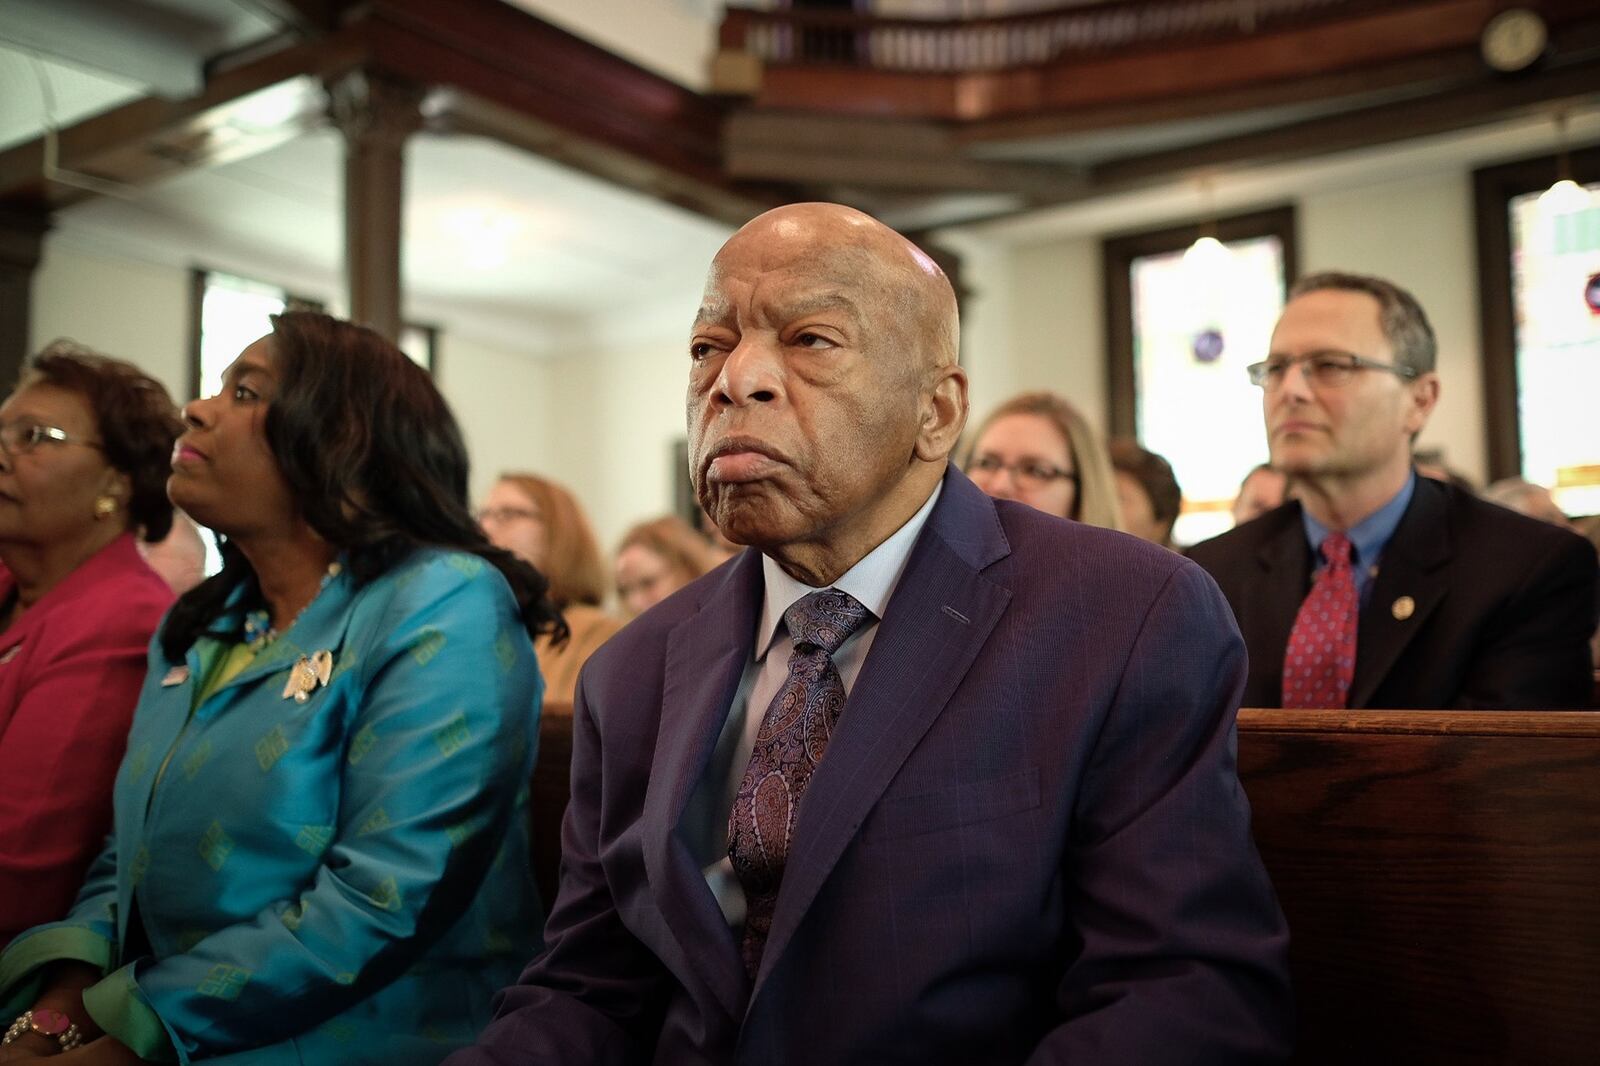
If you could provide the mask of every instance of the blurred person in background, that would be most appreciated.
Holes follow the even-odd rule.
[[[723,559],[687,522],[674,514],[633,526],[622,538],[616,556],[615,571],[618,600],[626,617],[636,616],[715,567]]]
[[[1173,528],[1182,508],[1182,493],[1171,466],[1165,458],[1144,448],[1131,439],[1113,440],[1108,448],[1115,475],[1119,504],[1127,532],[1168,549],[1173,549]]]
[[[375,332],[315,313],[288,312],[225,371],[221,394],[185,405],[186,428],[171,456],[170,499],[221,536],[222,570],[180,599],[161,624],[114,792],[114,827],[66,920],[25,931],[0,958],[0,1010],[18,1013],[0,1049],[0,1061],[66,1052],[63,1063],[248,1062],[257,1066],[331,1066],[359,1061],[415,1066],[435,1063],[487,1020],[491,992],[513,977],[540,939],[541,911],[527,863],[526,788],[537,742],[540,687],[530,636],[561,628],[539,573],[486,540],[468,510],[468,459],[456,421],[428,375]]]
[[[997,407],[978,428],[965,467],[968,477],[990,497],[1019,501],[1046,513],[1112,529],[1124,529],[1114,476],[1104,442],[1074,406],[1056,394],[1040,391],[1018,395]]]
[[[1561,509],[1548,489],[1519,477],[1513,477],[1496,481],[1485,488],[1481,495],[1484,499],[1561,528],[1574,529],[1572,521]]]
[[[550,596],[563,613],[570,635],[563,643],[544,636],[534,643],[545,684],[545,698],[552,710],[565,711],[572,703],[579,671],[588,657],[619,629],[624,621],[602,610],[607,578],[604,562],[588,519],[572,493],[555,482],[530,472],[503,473],[486,497],[477,515],[484,531],[496,546],[506,549],[544,573],[550,585]]]
[[[1251,469],[1242,482],[1231,510],[1235,525],[1241,525],[1283,505],[1292,496],[1287,476],[1268,463],[1262,463]]]
[[[171,531],[160,541],[139,541],[139,548],[147,564],[163,578],[176,595],[181,595],[198,585],[205,579],[206,551],[205,536],[192,521],[180,511],[174,510]]]
[[[25,928],[64,916],[111,824],[111,788],[145,671],[148,643],[174,594],[138,554],[139,537],[163,538],[173,519],[165,487],[174,443],[182,428],[176,407],[162,385],[132,365],[57,341],[35,357],[0,410],[0,828],[0,948]]]

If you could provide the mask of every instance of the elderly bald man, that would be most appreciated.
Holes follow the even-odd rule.
[[[688,347],[688,425],[693,479],[703,507],[745,552],[641,616],[590,660],[578,689],[562,878],[543,953],[502,997],[480,1044],[449,1063],[725,1064],[1257,1063],[1285,1057],[1290,1026],[1283,920],[1253,846],[1231,751],[1245,655],[1226,603],[1200,568],[1155,546],[984,496],[948,460],[968,415],[954,294],[926,254],[867,216],[836,205],[805,204],[769,211],[734,234],[715,259]]]

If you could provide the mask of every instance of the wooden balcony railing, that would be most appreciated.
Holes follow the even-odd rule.
[[[742,53],[766,65],[789,64],[833,65],[887,71],[939,74],[997,71],[1136,49],[1221,40],[1375,10],[1408,6],[1403,2],[1371,0],[1111,0],[1101,3],[1080,3],[1053,9],[971,19],[914,19],[807,10],[760,10],[729,5],[721,26],[720,46],[723,53]]]

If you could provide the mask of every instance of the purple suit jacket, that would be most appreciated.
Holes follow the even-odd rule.
[[[500,1000],[478,1047],[452,1055],[448,1064],[791,1064],[1258,1063],[1286,1058],[1292,1024],[1284,921],[1249,834],[1249,811],[1234,769],[1234,713],[1245,672],[1244,650],[1227,604],[1208,575],[1182,557],[1127,537],[988,499],[955,469],[917,542],[802,808],[760,974],[748,982],[732,935],[684,841],[679,820],[708,761],[751,650],[762,593],[760,557],[750,550],[636,620],[591,659],[579,684],[561,886],[547,927],[547,948]]]

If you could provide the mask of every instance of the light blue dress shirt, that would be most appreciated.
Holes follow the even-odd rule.
[[[1400,491],[1384,505],[1346,532],[1352,544],[1352,566],[1360,604],[1365,607],[1384,549],[1396,530],[1413,496],[1417,475],[1413,470]],[[1303,506],[1301,511],[1305,533],[1315,561],[1313,569],[1313,581],[1326,564],[1321,555],[1322,544],[1331,531],[1314,518]]]

